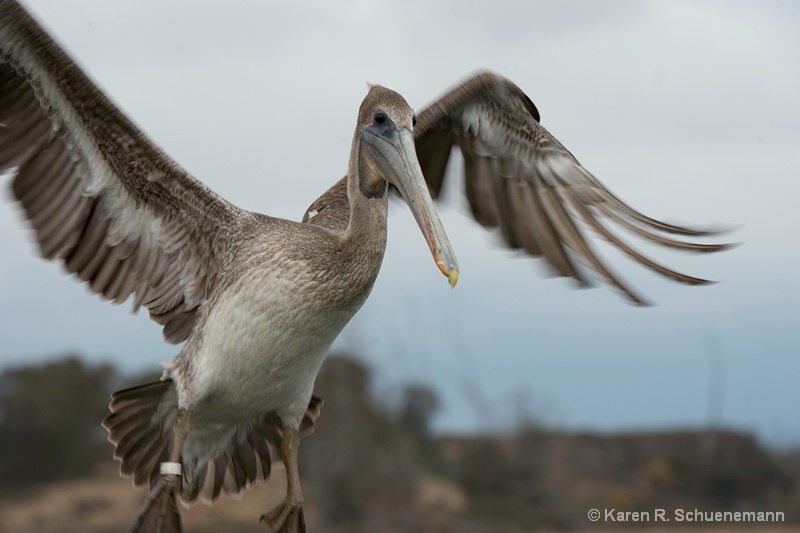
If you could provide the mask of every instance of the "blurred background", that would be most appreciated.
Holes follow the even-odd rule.
[[[610,432],[568,431],[543,424],[537,416],[519,411],[517,424],[501,432],[477,431],[461,435],[433,430],[431,423],[442,407],[436,389],[414,382],[394,391],[377,390],[375,375],[356,353],[330,355],[317,381],[317,392],[326,400],[314,434],[302,441],[299,454],[307,521],[311,531],[344,532],[511,532],[682,527],[700,527],[702,531],[800,531],[800,452],[766,446],[749,432],[717,427]],[[145,494],[132,488],[130,480],[118,477],[118,464],[110,460],[112,448],[98,423],[105,415],[105,404],[112,389],[157,380],[158,374],[124,377],[111,365],[89,365],[70,355],[39,366],[8,368],[0,378],[0,532],[126,532]],[[250,490],[238,501],[222,496],[213,508],[200,504],[182,513],[186,532],[239,531],[263,532],[257,517],[281,501],[285,494],[285,476],[278,466],[269,485]],[[752,523],[676,523],[674,510],[783,512],[780,522]],[[604,510],[650,512],[650,523],[607,521]],[[671,523],[653,523],[655,509],[664,509]],[[586,517],[591,509],[601,510],[601,519],[593,523]]]
[[[800,326],[800,251],[791,230],[800,223],[796,202],[800,188],[800,60],[800,6],[791,2],[407,2],[297,3],[125,2],[32,0],[25,4],[124,111],[181,164],[221,195],[244,208],[294,219],[345,172],[355,115],[369,80],[399,90],[417,110],[473,71],[489,68],[513,79],[537,103],[544,124],[593,173],[623,199],[650,216],[676,222],[733,228],[726,238],[744,245],[713,257],[663,253],[631,239],[671,267],[722,282],[708,287],[681,287],[637,267],[603,243],[596,244],[621,274],[657,306],[642,309],[625,304],[608,286],[576,291],[570,282],[549,277],[545,266],[499,248],[499,237],[471,222],[462,195],[457,151],[441,211],[463,273],[452,292],[435,268],[420,233],[403,203],[392,203],[388,252],[372,296],[338,341],[317,385],[326,402],[315,434],[303,442],[301,456],[310,525],[321,531],[518,531],[610,527],[585,518],[590,507],[645,511],[654,507],[785,511],[787,521],[798,521]],[[124,531],[143,494],[118,477],[100,422],[112,389],[158,378],[160,362],[176,354],[145,315],[107,304],[64,276],[59,266],[42,262],[4,182],[0,226],[0,496],[0,531]],[[185,512],[188,531],[224,530],[223,519],[254,530],[275,486],[251,491],[242,500]]]

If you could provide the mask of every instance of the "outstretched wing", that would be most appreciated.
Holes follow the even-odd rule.
[[[62,261],[67,270],[89,284],[92,290],[118,303],[135,294],[135,307],[142,305],[149,310],[151,318],[164,326],[164,338],[175,343],[187,339],[195,323],[197,310],[217,282],[213,277],[230,245],[224,238],[250,216],[210,191],[167,156],[112,104],[47,34],[15,1],[0,0],[0,174],[12,173],[12,190],[30,221],[45,259]]]
[[[464,158],[466,195],[474,218],[485,227],[499,227],[508,246],[515,249],[523,249],[533,256],[543,256],[559,275],[585,281],[576,259],[595,271],[636,303],[642,303],[641,298],[622,282],[598,256],[578,221],[621,249],[636,261],[661,274],[683,283],[702,284],[708,281],[671,270],[638,252],[600,221],[605,217],[661,245],[684,250],[711,252],[727,248],[722,244],[700,244],[677,240],[666,235],[705,236],[712,232],[667,224],[643,215],[620,200],[579,163],[571,153],[539,123],[539,113],[532,101],[513,82],[492,73],[481,73],[466,81],[420,112],[415,130],[417,152],[421,167],[434,197],[440,193],[452,147],[458,146]]]

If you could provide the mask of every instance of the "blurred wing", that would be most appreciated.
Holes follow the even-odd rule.
[[[151,318],[164,326],[164,337],[171,342],[181,342],[189,336],[196,319],[196,311],[213,287],[221,258],[229,244],[219,236],[228,235],[248,214],[223,200],[177,165],[132,124],[65,54],[45,32],[16,2],[0,0],[0,174],[12,173],[12,191],[30,221],[44,258],[61,260],[69,271],[88,283],[94,292],[118,303],[135,294],[135,308],[143,304],[149,311]]]
[[[657,263],[631,247],[601,222],[600,217],[606,217],[644,237],[662,245],[685,250],[711,252],[723,249],[726,245],[689,243],[667,237],[664,233],[703,236],[712,233],[663,223],[641,214],[617,198],[577,161],[539,122],[539,114],[533,102],[512,82],[495,74],[482,73],[466,81],[420,112],[415,130],[417,152],[421,167],[434,197],[440,192],[452,146],[458,146],[464,158],[466,195],[474,218],[485,227],[499,227],[508,246],[515,249],[521,248],[534,256],[543,256],[558,274],[586,282],[575,263],[576,259],[593,270],[637,304],[643,301],[615,275],[598,256],[577,220],[621,249],[636,261],[661,274],[684,283],[701,284],[708,281],[682,274]]]

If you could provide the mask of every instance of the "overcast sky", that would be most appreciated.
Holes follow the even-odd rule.
[[[616,268],[658,306],[636,309],[606,286],[576,291],[568,281],[547,277],[543,265],[497,247],[498,237],[479,228],[467,215],[457,173],[441,215],[462,267],[458,288],[450,290],[404,204],[391,205],[388,251],[372,297],[334,346],[357,351],[374,371],[379,389],[390,397],[409,380],[436,385],[444,404],[436,423],[440,429],[462,431],[508,425],[524,414],[562,427],[603,431],[698,426],[711,422],[752,431],[771,443],[799,445],[800,301],[798,228],[800,224],[800,4],[791,1],[551,2],[255,2],[32,0],[25,4],[125,112],[184,167],[226,198],[243,208],[295,219],[345,171],[357,109],[369,80],[396,89],[418,110],[451,85],[478,69],[492,69],[513,79],[537,103],[544,124],[593,173],[627,202],[652,217],[699,225],[722,223],[737,229],[724,238],[744,245],[714,256],[669,253],[636,241],[644,250],[676,269],[721,282],[707,287],[684,287],[643,270],[615,251],[600,245]],[[0,365],[19,364],[73,351],[135,371],[154,370],[179,349],[161,342],[160,329],[142,313],[131,317],[129,304],[113,307],[64,275],[60,266],[41,261],[4,182],[0,226]]]

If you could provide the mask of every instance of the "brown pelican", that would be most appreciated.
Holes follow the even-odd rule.
[[[431,199],[441,190],[451,149],[458,145],[465,159],[466,193],[474,218],[486,227],[499,227],[507,245],[544,258],[558,274],[583,280],[579,260],[637,303],[642,300],[616,277],[595,254],[582,229],[588,227],[649,268],[683,283],[700,284],[706,281],[679,273],[652,261],[620,239],[600,221],[601,215],[659,244],[679,249],[708,252],[723,249],[725,245],[688,243],[665,235],[703,236],[707,232],[666,224],[640,214],[612,194],[540,124],[536,106],[515,84],[493,73],[481,73],[462,83],[416,115],[400,94],[373,84],[359,109],[347,174],[311,205],[299,223],[241,210],[214,193],[176,164],[124,116],[14,0],[0,0],[0,173],[12,173],[12,191],[30,222],[44,258],[58,261],[103,297],[119,303],[131,296],[161,325],[167,342],[186,344],[165,366],[163,381],[114,393],[105,424],[123,475],[151,488],[132,530],[181,531],[178,503],[213,502],[223,490],[232,496],[269,479],[273,461],[283,460],[289,485],[284,502],[261,517],[275,531],[305,531],[297,457],[299,438],[312,430],[322,401],[311,394],[317,372],[333,340],[366,300],[378,273],[386,245],[387,204],[391,186],[400,192],[415,216],[439,269],[454,286],[459,275],[456,260]]]

